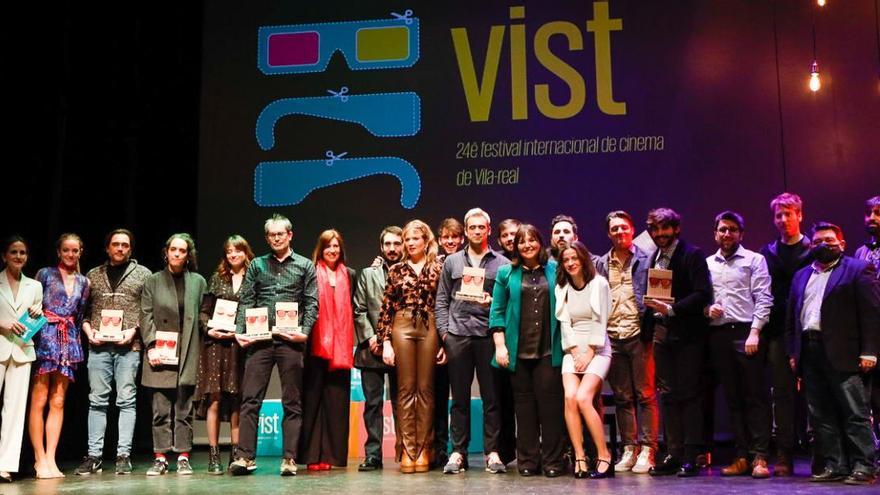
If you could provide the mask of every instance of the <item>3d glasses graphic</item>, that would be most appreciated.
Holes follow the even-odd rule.
[[[342,87],[338,92],[330,90],[331,96],[280,99],[269,103],[258,116],[256,124],[256,138],[259,145],[263,150],[273,149],[275,142],[274,130],[277,122],[284,117],[294,115],[302,115],[348,122],[359,124],[372,134],[379,137],[402,137],[416,135],[420,129],[420,97],[414,92],[366,94],[348,94],[348,87]]]
[[[389,69],[409,67],[415,64],[419,57],[419,19],[412,16],[413,12],[408,10],[403,14],[392,13],[392,19],[383,19],[260,27],[258,35],[258,68],[266,75],[324,72],[335,51],[341,51],[349,68],[355,70]]]
[[[391,175],[397,178],[401,186],[401,204],[404,208],[411,209],[418,203],[421,190],[420,176],[411,163],[398,157],[381,157],[343,158],[347,153],[334,154],[328,150],[326,160],[280,161],[259,163],[256,169],[254,179],[254,200],[258,205],[266,207],[295,205],[300,203],[312,192],[318,189],[375,175]]]

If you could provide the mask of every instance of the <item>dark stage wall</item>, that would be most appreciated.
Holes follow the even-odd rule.
[[[805,1],[650,2],[613,0],[608,2],[303,2],[253,5],[232,1],[209,2],[205,9],[200,157],[199,236],[203,246],[216,246],[231,232],[242,232],[263,250],[262,221],[275,210],[293,218],[296,250],[309,254],[319,231],[333,226],[343,232],[356,267],[367,263],[375,253],[375,236],[384,225],[419,217],[435,226],[445,216],[461,217],[472,206],[481,205],[497,220],[515,216],[546,229],[553,214],[567,211],[579,221],[582,237],[598,252],[608,248],[601,221],[610,209],[624,208],[641,220],[652,206],[671,206],[684,214],[684,235],[712,251],[712,217],[726,207],[744,213],[748,226],[747,245],[756,248],[774,235],[767,202],[786,189],[803,195],[807,222],[823,217],[841,223],[854,242],[861,239],[862,201],[880,190],[872,172],[880,155],[880,99],[874,3],[870,0],[834,2],[815,16],[823,90],[814,94],[808,90],[813,3]],[[395,19],[409,8],[414,12],[409,20]],[[344,158],[327,162],[328,150]]]
[[[10,6],[6,59],[8,126],[4,171],[4,212],[0,234],[21,233],[32,242],[27,275],[54,261],[54,241],[62,231],[78,231],[86,241],[84,269],[103,262],[103,234],[118,226],[128,226],[138,234],[135,256],[153,270],[161,268],[160,246],[172,231],[195,231],[206,276],[220,255],[220,243],[229,232],[242,232],[263,253],[261,222],[274,210],[292,216],[296,230],[295,249],[309,253],[320,229],[335,225],[346,235],[355,267],[366,264],[375,251],[375,236],[383,225],[420,217],[435,225],[445,216],[461,217],[467,208],[481,204],[496,220],[513,215],[545,227],[553,213],[565,211],[575,215],[591,248],[606,249],[601,222],[606,210],[623,207],[641,219],[652,206],[670,205],[685,214],[685,235],[711,250],[711,217],[722,208],[740,209],[750,223],[746,244],[755,247],[773,236],[766,203],[786,187],[805,197],[807,222],[825,217],[843,224],[852,244],[861,239],[861,202],[879,191],[875,170],[880,154],[880,100],[875,5],[871,0],[832,1],[815,19],[823,89],[814,95],[805,88],[811,53],[812,2],[805,0],[688,2],[609,1],[607,17],[621,21],[621,30],[609,32],[612,100],[626,104],[626,115],[611,115],[598,105],[594,32],[586,30],[597,2],[453,2],[187,2],[107,7],[102,5]],[[409,8],[419,20],[418,57],[410,67],[351,71],[338,52],[323,72],[266,75],[258,68],[258,33],[261,26],[386,19]],[[254,171],[260,162],[322,160],[329,149],[348,158],[390,156],[408,160],[421,179],[420,196],[411,210],[401,206],[399,182],[388,176],[375,176],[315,191],[297,205],[268,208],[254,203]],[[420,125],[394,120],[402,137],[377,137],[359,125],[318,118],[287,117],[277,122],[274,147],[263,151],[256,138],[257,119],[264,107],[278,99],[322,96],[347,85],[350,96],[384,92],[418,94]],[[501,158],[456,158],[460,143],[615,137],[663,136],[663,150]],[[452,36],[453,28],[465,28],[477,79],[481,86],[492,26],[503,26],[495,87],[487,121],[471,120]],[[535,54],[535,38],[540,30],[569,29],[573,45],[561,35],[549,36],[549,50],[584,80],[584,106],[565,119],[546,118],[535,102],[535,86],[547,84],[551,103],[563,106],[569,99],[569,86],[546,68],[552,56]],[[84,454],[88,383],[83,368],[69,395],[60,455],[70,458]],[[511,35],[523,23],[525,82],[525,119],[513,119],[511,79]],[[456,186],[459,171],[518,169],[517,184]],[[136,448],[149,450],[149,402],[142,396]],[[367,116],[386,123],[395,98]],[[509,6],[525,6],[525,20],[511,20]]]

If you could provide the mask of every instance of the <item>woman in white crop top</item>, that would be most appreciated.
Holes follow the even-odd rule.
[[[609,370],[611,359],[611,346],[606,330],[611,298],[609,284],[605,278],[597,274],[586,246],[578,240],[569,245],[561,247],[558,261],[561,269],[557,271],[556,296],[556,316],[560,324],[563,353],[562,374],[565,397],[565,420],[576,458],[574,474],[576,478],[606,478],[614,475],[610,452],[605,443],[603,421],[596,407],[596,401],[600,399],[603,381]],[[597,448],[596,469],[589,473],[582,438],[581,415]]]

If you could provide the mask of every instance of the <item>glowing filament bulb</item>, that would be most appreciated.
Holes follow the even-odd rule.
[[[818,6],[823,7],[826,5],[826,0],[817,0],[817,2]]]
[[[819,75],[818,63],[815,61],[812,62],[810,74],[809,87],[811,91],[816,92],[821,88],[821,83]]]

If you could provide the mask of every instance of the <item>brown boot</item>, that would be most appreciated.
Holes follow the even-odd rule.
[[[400,472],[404,474],[410,474],[415,472],[415,464],[413,460],[405,449],[402,453],[400,464]]]
[[[761,457],[756,457],[752,464],[752,470],[751,474],[752,478],[759,479],[765,479],[770,477],[770,472],[767,466],[767,460]]]
[[[415,462],[414,468],[415,472],[428,472],[430,468],[430,459],[427,448],[423,448]]]
[[[749,464],[746,458],[736,458],[730,465],[726,467],[721,470],[721,476],[738,476],[748,474],[750,470]]]
[[[777,454],[776,462],[774,466],[773,475],[776,476],[793,476],[793,468],[791,456],[789,454],[781,452]]]

